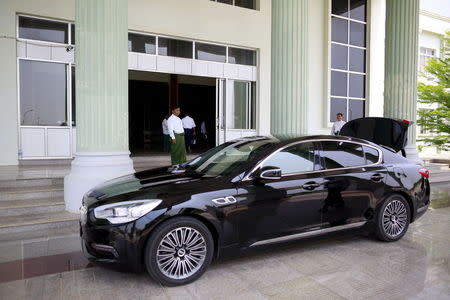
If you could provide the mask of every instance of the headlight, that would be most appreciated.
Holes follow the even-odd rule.
[[[159,199],[152,199],[150,200],[143,200],[129,201],[111,204],[100,206],[94,209],[94,214],[95,218],[100,219],[104,219],[108,220],[111,224],[119,224],[133,221],[143,216],[151,211],[159,205],[163,201]]]

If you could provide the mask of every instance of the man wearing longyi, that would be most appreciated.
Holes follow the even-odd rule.
[[[171,152],[171,161],[172,165],[178,165],[186,161],[186,153],[184,131],[183,124],[181,120],[178,116],[180,115],[180,107],[176,106],[172,108],[172,114],[167,121],[168,128],[170,137],[172,141]]]

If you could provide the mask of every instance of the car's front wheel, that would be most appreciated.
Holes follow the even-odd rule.
[[[187,217],[176,217],[164,223],[155,229],[147,243],[146,250],[146,266],[147,270],[153,279],[164,285],[171,286],[186,284],[195,280],[201,276],[206,270],[212,260],[214,248],[213,239],[209,230],[203,223],[193,218]]]
[[[377,216],[375,232],[376,236],[381,240],[386,241],[395,241],[400,239],[406,232],[408,228],[410,221],[410,208],[408,203],[404,197],[398,194],[393,194],[386,199],[383,204],[379,209]]]

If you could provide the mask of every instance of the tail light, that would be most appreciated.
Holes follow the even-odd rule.
[[[429,170],[424,168],[419,169],[418,171],[423,177],[428,179],[429,177]]]

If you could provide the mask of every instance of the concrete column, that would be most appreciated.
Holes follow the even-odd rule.
[[[404,119],[416,122],[417,85],[418,47],[419,11],[419,0],[386,0],[386,25],[385,48],[385,80],[384,103],[384,117]],[[407,157],[415,161],[419,162],[418,153],[416,147],[416,130],[414,124],[408,131],[408,145],[406,149]]]
[[[282,1],[272,1],[272,53],[271,96],[271,134],[280,138],[288,138],[297,136],[308,133],[308,72],[308,28],[309,0],[284,0]]]
[[[78,211],[84,193],[96,185],[110,179],[134,172],[132,161],[129,156],[128,143],[128,54],[127,46],[128,36],[127,12],[128,8],[127,0],[76,0],[76,47],[75,51],[76,67],[76,101],[77,151],[72,165],[70,174],[66,176],[64,181],[65,189],[64,194],[67,211]]]

